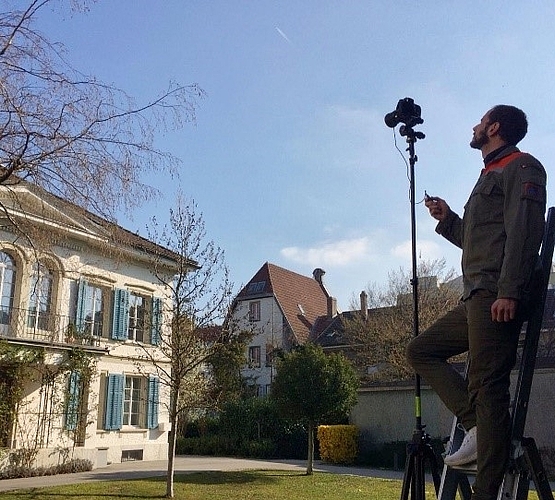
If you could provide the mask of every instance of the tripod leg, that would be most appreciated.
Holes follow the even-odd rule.
[[[440,484],[441,480],[436,456],[431,446],[427,444],[424,449],[424,453],[425,457],[430,466],[433,481],[435,490],[437,496],[439,492]]]
[[[415,500],[425,500],[425,478],[424,455],[423,450],[419,449],[416,456],[417,456],[416,470],[415,479],[414,489],[415,495]]]
[[[414,473],[414,458],[407,446],[407,454],[405,468],[402,490],[401,495],[401,500],[408,500],[409,494],[410,489],[411,491],[411,484],[413,479]]]
[[[426,496],[425,489],[426,484],[425,469],[426,461],[430,466],[435,489],[436,498],[439,490],[440,478],[438,470],[436,456],[431,446],[428,442],[428,436],[420,432],[415,434],[413,442],[407,445],[407,455],[405,471],[401,496],[401,500],[408,500],[410,491],[411,496],[411,500],[425,500]]]

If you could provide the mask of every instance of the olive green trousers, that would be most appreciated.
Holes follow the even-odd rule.
[[[407,361],[422,378],[423,382],[430,385],[448,408],[452,411],[467,430],[477,425],[477,473],[474,485],[472,500],[495,500],[502,481],[510,450],[510,373],[515,363],[519,334],[523,321],[519,318],[509,322],[493,322],[491,316],[491,307],[497,295],[487,290],[479,290],[440,319],[428,329],[412,339],[407,348]],[[468,379],[463,376],[453,368],[448,358],[469,351]]]

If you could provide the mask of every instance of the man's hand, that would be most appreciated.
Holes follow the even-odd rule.
[[[515,318],[518,302],[517,300],[510,298],[498,298],[491,306],[492,321],[501,322],[507,322],[512,320]]]
[[[425,205],[429,210],[431,216],[440,222],[444,220],[447,216],[450,210],[450,209],[446,202],[442,199],[438,197],[434,197],[426,196],[425,201]]]

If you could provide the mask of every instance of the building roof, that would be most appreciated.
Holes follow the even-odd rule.
[[[139,235],[131,232],[116,223],[103,218],[80,207],[33,184],[14,176],[11,180],[0,186],[0,201],[2,208],[0,212],[0,226],[7,227],[19,224],[23,229],[30,224],[37,225],[48,231],[51,235],[57,233],[70,234],[78,239],[83,239],[93,244],[108,245],[121,250],[125,248],[139,254],[155,255],[164,259],[169,263],[178,263],[180,258],[178,254]],[[197,262],[189,261],[190,268],[198,268]]]
[[[329,347],[345,347],[351,345],[351,340],[344,337],[346,323],[354,321],[361,316],[361,310],[353,310],[351,311],[345,311],[338,314],[334,318],[324,317],[318,318],[317,325],[313,333],[312,341],[324,348]],[[395,308],[390,306],[375,308],[369,308],[366,313],[367,317],[376,316],[386,313]]]
[[[317,319],[321,316],[326,316],[328,312],[328,295],[323,285],[314,278],[307,277],[270,263],[266,262],[240,292],[237,296],[237,300],[241,301],[274,296],[291,328],[297,343],[304,344],[310,337]]]

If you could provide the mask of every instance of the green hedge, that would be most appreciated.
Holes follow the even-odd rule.
[[[218,417],[203,418],[187,423],[184,436],[177,438],[176,454],[238,456],[256,458],[273,458],[306,459],[308,443],[307,430],[303,425],[290,423],[280,418],[272,401],[268,398],[251,398],[246,400],[230,403],[224,406]]]
[[[359,452],[357,459],[357,464],[381,468],[402,470],[405,466],[408,441],[396,441],[375,446],[363,452]],[[438,438],[431,440],[430,444],[435,453],[439,465],[442,466],[442,460],[441,455],[444,450],[444,446],[442,440]]]

